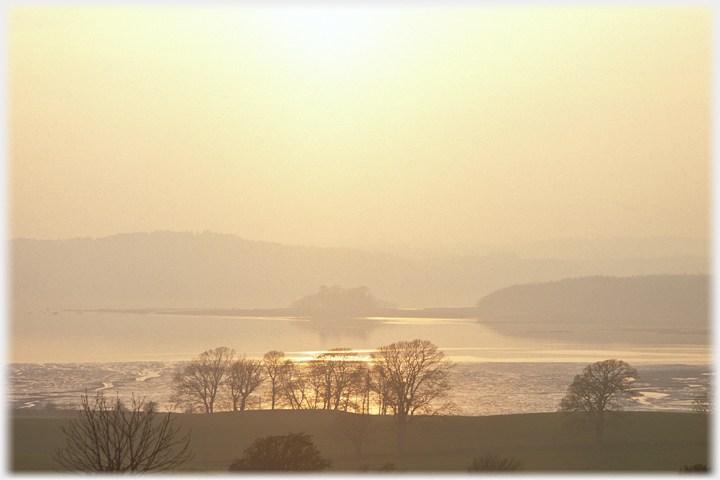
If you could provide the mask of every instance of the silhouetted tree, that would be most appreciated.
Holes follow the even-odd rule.
[[[367,371],[365,363],[358,358],[356,353],[346,348],[335,348],[317,355],[309,362],[311,383],[315,386],[317,398],[317,408],[351,411],[361,410],[365,395]]]
[[[365,363],[358,358],[356,353],[346,348],[334,349],[318,354],[310,361],[301,363],[288,360],[284,363],[278,389],[278,400],[285,406],[295,409],[330,409],[350,411],[367,411],[368,397],[368,371]]]
[[[246,407],[248,397],[262,384],[266,377],[264,368],[261,360],[248,359],[244,356],[229,364],[226,383],[232,403],[232,411],[244,411]]]
[[[193,411],[198,407],[206,413],[212,413],[224,377],[236,351],[223,346],[204,352],[179,371],[175,372],[172,382],[173,392],[171,399],[176,405],[183,406],[186,411]]]
[[[67,437],[67,447],[55,450],[51,457],[65,470],[79,472],[154,472],[171,470],[193,457],[188,450],[190,433],[178,438],[179,428],[175,427],[170,412],[158,418],[155,404],[151,402],[137,401],[133,395],[128,409],[116,398],[108,402],[100,391],[91,401],[86,393],[81,398],[81,407],[77,419],[71,420],[68,427],[59,427]]]
[[[483,456],[475,459],[473,461],[467,469],[469,472],[484,471],[517,471],[522,469],[522,461],[513,457],[514,458],[503,458],[495,454],[487,454]]]
[[[434,345],[428,341],[417,339],[409,342],[402,341],[381,347],[371,353],[373,374],[375,378],[374,386],[385,405],[393,412],[393,417],[397,431],[396,455],[401,455],[407,424],[413,420],[415,414],[433,414],[449,413],[453,405],[445,400],[451,387],[450,382],[451,371],[456,366]]]
[[[709,413],[711,409],[711,400],[709,391],[705,391],[697,395],[693,400],[693,411],[697,413]]]
[[[312,373],[307,365],[294,362],[290,360],[286,360],[282,367],[278,388],[278,402],[292,409],[310,409],[317,408],[318,397],[317,392],[318,384],[311,376]]]
[[[307,471],[321,471],[331,466],[332,462],[322,457],[312,441],[311,436],[301,432],[284,435],[259,438],[251,445],[245,449],[242,457],[233,461],[229,467],[229,471],[269,471],[284,472]]]
[[[270,351],[265,354],[263,358],[263,364],[267,377],[270,381],[271,409],[275,409],[276,402],[282,382],[283,370],[286,368],[285,363],[285,354],[281,351]]]
[[[697,413],[708,413],[712,411],[712,401],[711,380],[706,378],[703,382],[704,384],[704,390],[693,399],[693,411]]]
[[[585,418],[595,430],[597,444],[601,444],[606,420],[605,412],[622,410],[628,399],[638,396],[638,392],[632,389],[634,382],[638,377],[638,371],[622,360],[611,359],[591,364],[584,368],[581,374],[576,375],[565,397],[561,400],[558,410],[564,412],[582,412]]]

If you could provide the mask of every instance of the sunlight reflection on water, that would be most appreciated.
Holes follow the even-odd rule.
[[[465,362],[587,362],[619,357],[631,363],[669,363],[710,364],[712,356],[710,345],[676,344],[645,344],[564,341],[552,335],[535,338],[502,334],[472,319],[386,318],[315,319],[161,315],[108,312],[85,312],[82,316],[66,311],[51,316],[23,312],[15,316],[11,333],[13,362],[92,362],[156,360],[161,361],[180,361],[189,359],[210,348],[224,345],[256,358],[271,350],[290,352],[317,352],[335,348],[349,348],[367,351],[394,342],[418,338],[430,340],[454,359]]]
[[[100,389],[111,395],[119,394],[122,399],[129,399],[132,394],[158,402],[162,409],[169,408],[172,372],[181,365],[176,362],[114,362],[108,363],[46,364],[11,364],[9,373],[10,389],[6,403],[19,408],[41,408],[50,401],[59,406],[77,406],[80,396],[86,389],[91,392]],[[452,376],[450,398],[459,408],[459,413],[466,415],[492,415],[554,411],[575,375],[583,369],[585,363],[473,362],[458,364]],[[692,407],[692,399],[702,391],[700,377],[709,370],[707,366],[653,365],[638,365],[639,376],[637,388],[642,395],[630,410],[645,410],[689,411]],[[260,404],[267,403],[268,393],[264,392]]]

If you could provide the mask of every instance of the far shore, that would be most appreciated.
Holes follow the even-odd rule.
[[[371,318],[375,317],[400,318],[478,318],[480,314],[479,307],[431,307],[427,308],[386,308],[358,311],[316,311],[294,308],[248,309],[224,308],[154,308],[132,309],[100,309],[78,310],[63,310],[74,313],[99,313],[154,314],[180,316],[215,316],[245,318],[275,318],[294,317],[299,318],[321,316],[336,316],[354,318]]]

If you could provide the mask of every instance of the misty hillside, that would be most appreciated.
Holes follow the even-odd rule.
[[[498,317],[512,319],[531,318],[541,320],[568,321],[580,323],[598,322],[613,323],[662,322],[666,320],[679,320],[681,325],[697,325],[708,323],[710,292],[709,275],[653,275],[618,278],[602,276],[571,278],[551,282],[511,286],[488,294],[477,302],[481,317],[487,318]]]
[[[512,253],[426,257],[422,258],[354,249],[301,247],[245,240],[231,234],[155,232],[116,235],[97,239],[44,240],[16,239],[11,242],[11,281],[13,305],[18,308],[41,309],[148,308],[266,308],[289,307],[293,301],[316,292],[321,285],[366,286],[377,297],[401,307],[472,306],[479,297],[511,285],[593,275],[707,274],[709,266],[708,258],[702,256],[672,255],[637,259],[618,250],[616,258],[524,258]]]

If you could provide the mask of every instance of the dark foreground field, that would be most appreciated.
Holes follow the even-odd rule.
[[[363,443],[362,458],[356,458],[350,441],[335,437],[332,432],[339,416],[351,414],[334,411],[276,411],[225,412],[206,415],[177,414],[177,422],[184,430],[192,429],[191,448],[196,457],[179,469],[191,472],[227,471],[228,466],[257,437],[303,431],[311,435],[320,452],[334,463],[329,471],[358,471],[364,464],[372,471],[389,462],[394,463],[398,471],[464,471],[475,457],[488,453],[521,459],[525,471],[660,471],[677,472],[684,464],[709,463],[708,416],[703,414],[654,412],[623,412],[616,414],[620,419],[607,429],[603,448],[594,448],[592,434],[579,432],[564,425],[562,413],[545,413],[476,417],[419,417],[408,427],[404,457],[394,457],[394,436],[391,417],[373,417],[378,430]],[[49,452],[64,445],[64,437],[59,428],[75,416],[69,412],[39,413],[13,415],[10,433],[10,468],[14,471],[52,471],[55,467]]]

